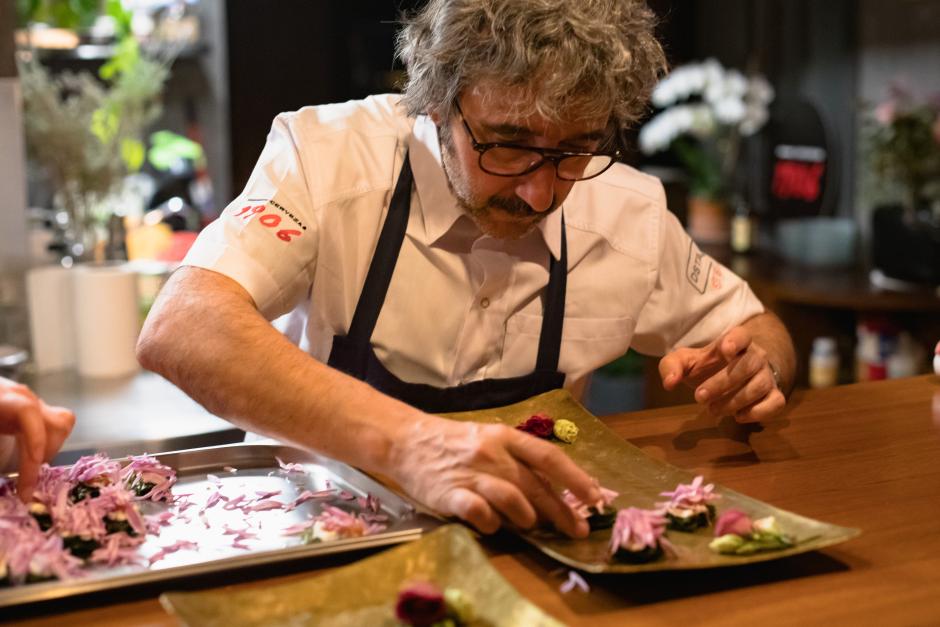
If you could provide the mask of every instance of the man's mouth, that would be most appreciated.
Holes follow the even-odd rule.
[[[544,213],[550,213],[551,209],[545,212],[539,212],[534,210],[524,201],[519,198],[504,198],[496,196],[489,199],[488,206],[491,212],[498,212],[515,219],[532,220],[536,220]],[[554,200],[552,204],[554,209]]]

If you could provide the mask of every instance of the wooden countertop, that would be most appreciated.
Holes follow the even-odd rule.
[[[565,575],[556,563],[506,535],[483,541],[496,568],[527,597],[557,618],[572,625],[767,625],[910,625],[940,624],[940,377],[928,376],[796,393],[783,417],[761,427],[737,425],[729,419],[718,421],[702,417],[695,406],[682,406],[607,417],[610,427],[654,457],[705,475],[707,479],[786,509],[829,522],[863,529],[860,537],[828,549],[780,560],[733,568],[692,572],[587,577],[592,592],[562,594],[557,590]],[[22,625],[44,626],[79,625],[175,625],[175,620],[160,609],[155,590],[143,595],[117,594],[126,601],[105,605],[101,598],[81,605],[34,608],[43,616],[18,615]],[[309,571],[277,576],[284,571],[275,566],[260,574],[271,578],[235,584],[234,588],[264,586],[302,577],[320,576],[336,565],[317,562]]]

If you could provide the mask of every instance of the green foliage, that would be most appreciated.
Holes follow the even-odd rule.
[[[148,160],[155,169],[162,171],[168,170],[177,162],[182,159],[187,159],[197,164],[202,163],[204,157],[202,146],[198,143],[171,131],[162,130],[152,134],[150,138],[151,147],[148,153]]]
[[[16,5],[18,24],[25,25],[31,22],[41,22],[57,27],[75,30],[85,29],[91,26],[100,13],[100,0],[17,0]]]
[[[73,221],[88,224],[92,219],[87,205],[110,194],[129,172],[137,171],[144,162],[145,152],[142,139],[146,127],[158,117],[161,110],[160,95],[168,73],[167,63],[141,54],[135,44],[117,46],[126,53],[113,65],[109,81],[103,82],[87,72],[53,75],[32,56],[18,62],[23,93],[27,145],[30,155],[42,166]]]
[[[674,140],[671,147],[677,157],[686,169],[690,180],[689,193],[694,196],[709,198],[720,198],[723,194],[725,182],[718,160],[710,156],[706,147],[701,143],[684,135]]]
[[[116,26],[118,38],[122,40],[128,37],[131,33],[131,24],[133,15],[131,11],[125,9],[121,0],[106,0],[105,5],[105,14],[113,18]]]
[[[644,357],[631,349],[625,354],[600,368],[599,371],[610,377],[630,377],[642,374],[644,367]]]
[[[141,56],[140,53],[139,45],[133,37],[127,37],[119,42],[113,55],[99,70],[99,76],[105,80],[112,80],[119,75],[133,70],[140,61]]]
[[[883,184],[900,184],[905,195],[904,202],[912,209],[917,209],[931,198],[940,198],[940,103],[918,103],[908,98],[885,108],[880,120],[873,116],[866,122],[865,137],[869,155],[869,165]]]

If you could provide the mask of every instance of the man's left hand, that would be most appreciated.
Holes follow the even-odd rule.
[[[695,389],[695,399],[716,416],[732,415],[741,422],[756,422],[776,415],[784,408],[786,401],[783,391],[779,388],[774,369],[764,348],[754,342],[751,332],[743,326],[736,326],[713,342],[701,348],[679,348],[663,357],[659,364],[659,370],[665,389],[672,391],[681,381]]]

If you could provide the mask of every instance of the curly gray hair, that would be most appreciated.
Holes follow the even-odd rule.
[[[552,122],[609,116],[618,127],[628,127],[644,113],[651,90],[666,67],[664,52],[652,33],[657,19],[642,0],[430,0],[424,8],[406,20],[398,36],[397,52],[409,71],[402,101],[411,116],[436,110],[446,122],[453,113],[454,104],[461,91],[485,81],[522,89],[526,97],[519,105],[521,111],[534,109]]]

